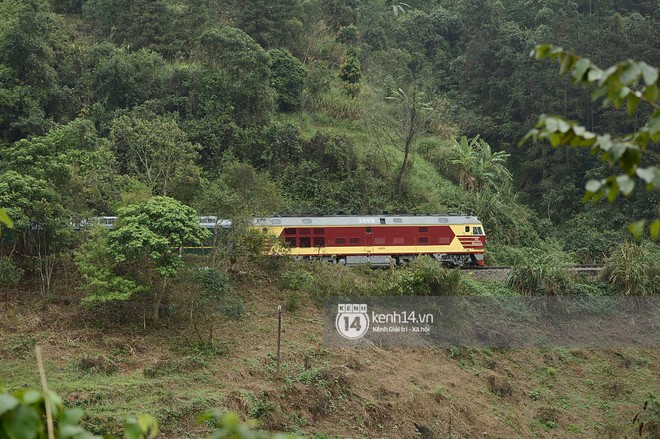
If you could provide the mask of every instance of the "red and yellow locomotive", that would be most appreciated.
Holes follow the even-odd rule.
[[[365,215],[359,216],[284,217],[256,218],[252,224],[264,233],[278,238],[280,243],[269,248],[270,255],[286,253],[299,259],[315,259],[347,265],[370,264],[374,266],[388,266],[392,263],[404,264],[421,255],[429,255],[442,264],[462,267],[483,265],[486,239],[481,222],[475,216],[455,215]]]

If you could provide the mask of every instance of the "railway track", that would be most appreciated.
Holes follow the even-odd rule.
[[[476,279],[504,281],[513,267],[511,266],[485,266],[477,268],[467,268]],[[602,264],[583,264],[579,265],[574,265],[567,268],[574,272],[589,276],[597,276],[604,267]]]
[[[598,271],[604,268],[604,264],[582,264],[580,265],[573,265],[567,269],[578,271]],[[480,271],[483,270],[509,270],[513,268],[513,266],[483,266],[476,269]],[[466,268],[469,270],[475,268]]]

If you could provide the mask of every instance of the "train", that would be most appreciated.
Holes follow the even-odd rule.
[[[299,260],[317,260],[349,266],[368,264],[374,267],[406,264],[421,255],[427,255],[444,265],[463,268],[483,266],[486,237],[483,226],[477,217],[468,215],[406,215],[385,214],[379,215],[295,216],[280,216],[253,218],[252,228],[270,239],[264,251],[266,255],[288,255]],[[201,227],[217,230],[233,227],[231,220],[210,216],[201,216],[198,221]],[[85,221],[85,225],[100,225],[109,229],[113,228],[117,217],[96,217]]]
[[[267,254],[288,254],[297,259],[309,259],[326,261],[349,266],[367,264],[378,266],[403,265],[422,255],[427,255],[446,266],[465,267],[483,267],[486,237],[482,223],[475,216],[459,215],[353,215],[348,216],[271,217],[253,219],[253,226],[265,234],[278,238],[276,244],[267,249]]]

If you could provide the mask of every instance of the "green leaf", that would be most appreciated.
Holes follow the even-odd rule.
[[[13,228],[13,223],[11,219],[6,213],[4,210],[0,208],[0,223],[6,224],[5,225],[10,228]]]
[[[649,130],[650,135],[653,136],[657,133],[660,132],[660,110],[656,110],[651,116],[648,121],[647,126]]]
[[[9,439],[32,439],[36,438],[39,431],[43,431],[43,426],[41,422],[41,418],[35,409],[27,405],[20,404],[14,411],[8,413],[4,416],[2,425]]]
[[[143,439],[143,434],[138,424],[136,419],[132,418],[126,419],[124,430],[124,434],[126,439]]]
[[[154,416],[147,414],[143,414],[138,416],[138,423],[141,429],[145,434],[148,433],[147,438],[153,438],[157,436],[159,432],[159,429],[157,420]]]
[[[608,202],[612,203],[616,198],[620,190],[618,185],[615,180],[614,183],[613,181],[609,186],[609,188],[607,192],[607,196]]]
[[[77,425],[81,420],[84,415],[84,411],[80,408],[76,407],[77,408],[68,409],[62,413],[59,419],[60,425]]]
[[[156,418],[154,416],[147,414],[138,415],[138,418],[130,417],[125,420],[125,428],[124,430],[126,439],[152,439],[159,433],[159,429]]]
[[[641,220],[634,223],[628,225],[628,229],[635,239],[639,239],[642,236],[645,224],[646,224],[646,220]]]
[[[644,180],[646,183],[652,187],[660,187],[660,168],[655,166],[651,166],[646,168],[638,168],[636,171],[637,176]]]
[[[616,178],[616,182],[620,191],[627,196],[631,194],[634,188],[635,184],[634,180],[627,175],[621,175]],[[610,200],[611,203],[614,200]]]
[[[658,98],[659,93],[658,90],[658,85],[656,84],[651,84],[653,85],[646,86],[643,91],[642,94],[644,97],[650,101],[655,102]]]
[[[637,81],[638,77],[642,74],[640,68],[636,63],[632,62],[627,64],[624,68],[620,78],[623,84],[630,85]]]
[[[8,394],[0,394],[0,416],[7,411],[12,410],[19,405],[19,400],[14,397]]]
[[[545,59],[548,55],[553,46],[549,45],[537,45],[535,49],[530,54],[530,56],[535,56],[537,60]]]
[[[652,221],[649,227],[650,231],[650,235],[652,239],[657,240],[660,238],[660,219],[654,219],[656,220]]]
[[[572,75],[575,81],[576,82],[580,82],[584,81],[584,77],[588,70],[591,65],[590,59],[583,58],[578,61],[575,65],[573,69]]]
[[[598,192],[601,188],[602,187],[602,183],[600,181],[591,179],[587,182],[585,186],[586,191],[590,193],[594,193]]]
[[[644,62],[640,62],[639,65],[644,81],[647,86],[654,84],[658,81],[658,70],[652,67]]]
[[[604,73],[601,69],[594,66],[589,70],[587,78],[589,82],[595,82],[601,80],[603,77]]]
[[[40,402],[44,400],[44,397],[43,392],[37,390],[31,389],[27,389],[23,394],[23,399],[24,403],[28,404],[32,404]]]
[[[561,63],[560,70],[560,75],[563,75],[569,71],[573,66],[575,64],[576,58],[575,56],[569,53],[565,53],[561,55],[560,56]]]

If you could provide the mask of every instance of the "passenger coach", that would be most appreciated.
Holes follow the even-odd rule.
[[[481,222],[475,216],[441,215],[409,216],[382,215],[376,216],[275,217],[255,219],[253,224],[266,234],[280,238],[279,243],[269,249],[270,254],[288,253],[299,259],[319,259],[344,265],[371,264],[377,266],[388,266],[392,263],[401,264],[409,262],[418,255],[429,255],[442,264],[457,266],[480,266],[484,264],[484,251],[486,239]]]

